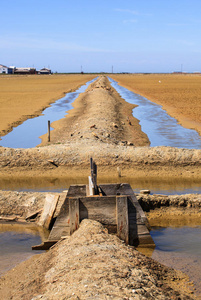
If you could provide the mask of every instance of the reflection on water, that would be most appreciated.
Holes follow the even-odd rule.
[[[26,225],[4,224],[0,224],[0,246],[1,244],[0,251],[0,277],[4,273],[10,269],[14,267],[19,263],[29,258],[36,254],[32,251],[31,246],[32,246],[40,243],[47,238],[47,232],[43,231],[41,228],[31,225],[30,226]],[[41,251],[36,253],[43,253]]]
[[[117,91],[121,96],[124,99],[128,102],[139,106],[133,109],[133,116],[139,120],[143,132],[146,133],[150,141],[152,147],[157,146],[168,146],[180,148],[197,149],[201,149],[201,138],[198,133],[194,130],[185,128],[178,124],[176,119],[171,117],[164,111],[160,105],[156,104],[141,96],[121,86],[115,81],[109,77],[111,84]]]
[[[0,146],[6,147],[19,148],[29,148],[34,147],[40,144],[41,140],[39,137],[47,133],[47,124],[49,119],[52,122],[62,119],[66,114],[67,111],[73,108],[71,104],[73,103],[75,99],[79,96],[79,94],[84,92],[91,83],[97,79],[97,77],[84,85],[74,92],[68,93],[67,92],[66,96],[58,100],[49,107],[44,110],[42,115],[38,117],[31,119],[26,120],[25,122],[17,127],[13,128],[13,130],[5,136],[1,137]]]
[[[163,178],[141,177],[135,178],[127,176],[123,175],[120,179],[117,175],[112,177],[110,176],[98,176],[98,184],[103,183],[129,183],[136,193],[140,191],[138,190],[144,189],[150,189],[152,194],[156,193],[161,194],[182,194],[197,193],[201,193],[201,184],[200,180],[193,179],[173,178]],[[71,184],[88,184],[88,175],[82,177],[78,175],[77,177],[67,177],[67,176],[60,178],[39,178],[41,177],[29,178],[26,177],[22,178],[5,178],[7,177],[2,178],[0,177],[0,190],[33,191],[46,191],[59,192],[68,189]]]
[[[194,282],[196,290],[196,295],[201,295],[201,288],[200,284],[201,280],[201,272],[200,274],[201,266],[201,226],[191,227],[186,226],[177,228],[171,227],[166,228],[162,227],[153,227],[150,233],[156,245],[151,257],[159,262],[164,264],[168,266],[181,271],[187,274],[192,281]]]
[[[177,252],[189,254],[196,255],[200,256],[200,261],[201,259],[201,226],[198,226],[194,228],[185,226],[185,227],[174,228],[170,227],[166,228],[162,227],[156,227],[152,228],[151,233],[151,235],[156,245],[155,251]]]

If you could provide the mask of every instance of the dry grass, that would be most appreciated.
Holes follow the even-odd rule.
[[[134,74],[122,74],[118,75],[112,75],[111,77],[116,80],[122,85],[135,92],[142,95],[156,103],[162,105],[165,110],[172,116],[178,120],[182,125],[186,127],[195,129],[201,133],[201,75],[195,74],[185,74],[180,75],[172,74],[150,74],[146,75]]]
[[[96,76],[92,75],[83,75],[31,75],[27,76],[23,75],[17,76],[10,75],[6,76],[0,76],[0,136],[5,134],[11,130],[13,126],[15,126],[21,123],[28,118],[39,115],[43,109],[56,100],[64,96],[64,93],[74,90]]]

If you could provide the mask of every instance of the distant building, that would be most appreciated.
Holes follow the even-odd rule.
[[[15,74],[36,74],[37,73],[35,68],[15,68],[14,73]]]
[[[3,74],[12,74],[13,73],[13,69],[9,67],[2,65],[0,65],[0,73]]]
[[[43,68],[37,72],[39,73],[37,74],[51,74],[51,70],[47,68]]]

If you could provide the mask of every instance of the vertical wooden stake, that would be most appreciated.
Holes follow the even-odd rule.
[[[117,167],[118,177],[121,177],[121,171],[120,167]]]
[[[48,119],[48,142],[50,142],[50,121]]]
[[[72,233],[78,229],[79,225],[79,217],[80,219],[79,212],[79,198],[69,198],[69,210],[70,226],[70,235],[72,235]]]
[[[129,228],[128,211],[127,196],[116,196],[116,210],[117,228],[117,234],[120,239],[124,240],[127,245],[129,242]]]

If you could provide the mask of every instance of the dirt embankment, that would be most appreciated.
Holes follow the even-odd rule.
[[[0,278],[0,292],[2,299],[28,300],[31,299],[94,299],[193,299],[188,295],[189,291],[188,288],[187,277],[181,273],[160,264],[151,259],[144,256],[131,247],[127,246],[114,235],[109,235],[106,230],[100,223],[86,219],[82,221],[80,228],[71,236],[62,240],[53,247],[46,253],[38,255],[19,265]],[[183,290],[182,293],[178,291],[178,287]]]
[[[157,147],[153,148],[145,147],[139,147],[116,145],[102,142],[92,136],[93,144],[88,140],[80,139],[80,142],[69,142],[64,145],[54,145],[37,148],[25,149],[13,149],[0,147],[0,175],[2,178],[11,177],[43,177],[55,178],[64,177],[86,176],[89,172],[89,158],[92,156],[97,163],[99,175],[111,176],[117,173],[117,167],[122,167],[123,182],[128,177],[148,176],[153,177],[165,177],[169,178],[172,176],[179,178],[193,178],[197,180],[201,179],[200,169],[201,163],[201,150],[178,149],[169,147]]]
[[[188,226],[196,226],[201,225],[201,195],[199,194],[172,195],[156,195],[158,194],[151,195],[137,194],[137,199],[144,211],[145,211],[151,226],[161,226],[170,226],[173,222],[175,226],[185,225]]]
[[[114,88],[112,88],[106,76],[100,76],[96,81],[89,86],[86,92],[82,94],[74,101],[73,105],[74,109],[69,111],[67,117],[61,120],[54,122],[52,125],[55,130],[51,134],[51,144],[58,143],[65,144],[66,142],[77,143],[84,140],[89,146],[96,141],[116,145],[129,145],[142,146],[149,145],[148,137],[142,132],[138,120],[132,116],[132,110],[135,106],[126,102],[125,100],[121,98]],[[42,145],[47,145],[47,135],[42,136]]]
[[[4,217],[12,218],[13,217],[16,221],[21,219],[25,220],[26,216],[34,212],[38,211],[43,208],[46,196],[48,193],[31,192],[27,192],[5,191],[1,191],[0,189],[0,220],[5,218]]]
[[[164,210],[164,216],[167,210],[169,211],[168,216],[169,218],[171,213],[177,216],[179,215],[194,216],[195,222],[193,223],[201,223],[201,194],[170,195],[161,195],[157,194],[151,195],[141,194],[136,194],[136,196],[138,201],[145,212],[150,213],[149,216],[157,212],[161,215]],[[0,191],[0,218],[6,216],[6,217],[13,216],[20,218],[24,218],[32,213],[40,210],[43,208],[46,196],[47,195],[52,193],[48,192],[28,192],[6,191]],[[58,193],[53,193],[55,195],[61,195]]]
[[[201,150],[196,150],[180,149],[168,147],[157,147],[151,148],[146,146],[138,147],[149,144],[148,138],[141,130],[139,123],[132,115],[132,111],[133,105],[126,103],[110,85],[106,77],[100,77],[97,81],[90,86],[87,91],[78,97],[74,103],[74,109],[70,111],[66,118],[53,123],[55,129],[51,134],[51,141],[48,145],[47,136],[43,136],[43,144],[47,146],[28,149],[13,149],[0,147],[0,157],[1,177],[16,176],[35,176],[64,177],[66,173],[72,176],[76,174],[86,174],[86,170],[89,170],[89,158],[92,157],[97,161],[99,173],[110,175],[116,173],[116,168],[121,167],[126,175],[133,176],[179,176],[201,178],[200,170],[201,158]]]

